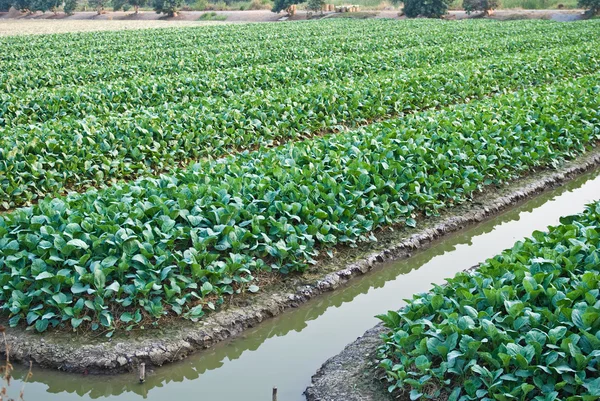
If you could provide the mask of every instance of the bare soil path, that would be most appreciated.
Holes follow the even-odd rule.
[[[0,36],[10,35],[60,33],[72,32],[142,29],[151,28],[183,27],[232,23],[275,22],[284,17],[285,13],[276,14],[268,10],[226,11],[215,11],[216,14],[227,17],[224,21],[197,21],[206,12],[194,11],[183,11],[175,18],[167,19],[152,11],[142,11],[136,15],[131,12],[110,12],[100,15],[93,11],[83,12],[78,12],[73,15],[46,13],[23,14],[14,10],[10,12],[0,14]],[[560,21],[570,21],[581,19],[583,10],[498,10],[490,18],[500,20],[529,19],[546,19]],[[368,17],[379,18],[402,19],[397,8],[370,12]],[[450,11],[447,19],[465,19],[470,17],[463,11]],[[353,13],[338,14],[329,12],[325,17],[358,17]],[[301,10],[290,20],[305,20],[307,16],[306,11]]]

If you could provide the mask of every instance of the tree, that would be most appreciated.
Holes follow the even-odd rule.
[[[0,0],[0,12],[4,12],[9,11],[9,10],[12,5],[12,0]]]
[[[463,0],[463,7],[465,11],[469,14],[475,11],[482,11],[485,15],[489,15],[490,11],[498,8],[499,4],[499,0]]]
[[[277,13],[281,12],[283,10],[289,9],[289,7],[295,4],[299,4],[305,0],[274,0],[274,5],[272,9],[272,12]]]
[[[323,0],[308,0],[307,7],[308,9],[316,12],[322,10],[323,4],[325,4],[325,1]]]
[[[122,9],[126,3],[128,1],[124,0],[112,0],[111,4],[112,2],[113,11],[118,11]]]
[[[596,15],[600,14],[600,0],[578,0],[578,3],[579,7],[586,8],[591,15]]]
[[[168,17],[172,17],[176,16],[178,11],[182,4],[182,0],[154,0],[153,5],[154,10],[159,14],[163,13],[167,15]]]
[[[72,15],[77,6],[77,0],[65,0],[63,7],[63,11],[68,15]]]
[[[13,4],[14,8],[22,12],[33,12],[34,10],[32,6],[32,2],[29,0],[15,0]]]
[[[139,10],[139,8],[145,5],[146,4],[146,0],[129,0],[128,2],[130,5],[134,7],[135,13],[136,14],[138,14]]]
[[[403,11],[408,18],[415,18],[420,16],[430,18],[440,18],[447,13],[448,7],[452,0],[405,0]],[[393,2],[399,4],[399,0]]]
[[[62,3],[62,0],[33,0],[32,5],[33,11],[41,11],[44,13],[48,11],[50,11],[56,14],[58,10]]]
[[[97,10],[98,15],[102,14],[108,1],[109,0],[89,0],[88,3],[89,5]]]

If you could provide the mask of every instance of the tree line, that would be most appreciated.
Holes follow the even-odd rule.
[[[107,8],[111,6],[114,11],[122,10],[127,11],[131,9],[137,14],[140,8],[147,5],[152,6],[157,13],[163,13],[172,16],[176,15],[182,4],[182,0],[88,0],[87,4],[94,9],[100,14]],[[72,15],[78,6],[77,0],[0,0],[0,11],[7,11],[12,7],[22,12],[31,13],[40,11],[45,13],[49,11],[56,14],[61,10],[68,15]]]

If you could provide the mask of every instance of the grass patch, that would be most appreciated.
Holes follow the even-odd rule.
[[[208,12],[201,15],[198,19],[198,21],[223,21],[227,19],[226,15],[217,14],[217,13],[213,11],[214,12]]]

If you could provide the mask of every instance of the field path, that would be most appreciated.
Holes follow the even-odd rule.
[[[74,32],[143,29],[156,28],[183,27],[235,23],[270,22],[277,22],[285,13],[276,14],[268,10],[226,11],[215,11],[216,14],[226,16],[226,21],[197,21],[206,12],[198,11],[184,11],[177,18],[167,20],[152,11],[142,11],[137,15],[127,12],[111,12],[101,15],[91,11],[85,12],[78,12],[71,16],[67,16],[61,13],[55,16],[51,13],[27,15],[23,15],[13,10],[7,13],[0,13],[0,36],[30,34],[46,34]],[[524,19],[548,19],[565,22],[581,19],[583,10],[498,10],[491,18],[501,20]],[[403,19],[398,14],[398,9],[374,11],[374,18]],[[464,11],[450,11],[449,19],[464,19],[468,17]],[[301,10],[291,19],[296,20],[306,20],[306,11]]]

